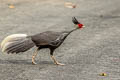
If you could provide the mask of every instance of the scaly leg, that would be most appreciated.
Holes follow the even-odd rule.
[[[32,63],[33,65],[37,64],[35,61],[35,57],[36,57],[38,53],[38,49],[36,49],[32,57]]]
[[[62,66],[66,64],[59,63],[52,54],[51,57],[52,59],[56,65],[62,65]]]

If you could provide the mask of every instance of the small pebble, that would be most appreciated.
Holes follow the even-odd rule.
[[[10,7],[11,9],[16,7],[13,5],[9,5],[9,9]]]
[[[107,76],[107,74],[105,73],[101,73],[100,76]]]

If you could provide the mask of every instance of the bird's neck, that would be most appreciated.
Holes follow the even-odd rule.
[[[67,31],[64,32],[69,34],[68,35],[74,31],[75,31],[79,28],[77,28]]]
[[[77,30],[79,28],[74,28],[76,29],[73,29],[68,32],[69,34],[72,33],[72,32]]]
[[[63,34],[65,34],[65,37],[63,38],[65,38],[74,31],[75,31],[79,28],[76,28],[68,31],[64,31]]]

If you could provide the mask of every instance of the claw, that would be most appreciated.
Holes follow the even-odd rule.
[[[65,64],[60,63],[56,63],[56,65],[59,65],[64,66]]]
[[[38,63],[32,62],[33,65],[36,65]]]

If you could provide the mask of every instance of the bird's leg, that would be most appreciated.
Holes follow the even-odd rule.
[[[62,66],[66,64],[59,63],[52,54],[51,57],[52,59],[56,65],[62,65]]]
[[[54,49],[52,47],[50,50],[51,59],[53,60],[56,65],[65,65],[63,64],[58,62],[53,55]]]
[[[35,61],[35,57],[36,57],[38,53],[38,49],[36,49],[32,57],[32,63],[33,65],[37,64]]]

